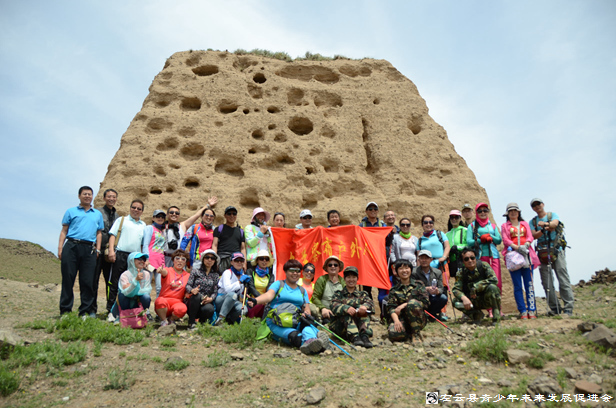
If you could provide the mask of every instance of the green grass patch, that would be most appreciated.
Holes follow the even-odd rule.
[[[503,333],[506,335],[522,335],[526,334],[527,331],[525,327],[516,326],[512,326],[512,327],[503,328]]]
[[[228,353],[223,351],[224,352],[215,352],[208,355],[206,359],[201,364],[206,367],[212,368],[224,366],[231,361],[231,357]]]
[[[177,342],[174,340],[169,338],[165,338],[160,341],[160,346],[164,348],[171,348],[175,347]]]
[[[87,319],[84,321],[78,317],[76,313],[71,313],[65,315],[55,323],[54,330],[59,339],[66,342],[80,340],[84,341],[91,340],[102,343],[113,343],[119,345],[125,345],[143,341],[144,337],[149,334],[148,329],[140,330],[134,330],[130,328],[124,328],[119,325],[115,325],[96,319]]]
[[[125,366],[124,369],[113,368],[109,372],[107,377],[107,381],[103,388],[105,390],[126,390],[130,388],[135,382],[131,371]]]
[[[16,391],[20,387],[21,379],[19,374],[15,369],[11,370],[8,366],[8,364],[2,363],[0,366],[0,394],[4,397],[8,396]]]
[[[168,371],[180,371],[184,369],[190,365],[191,364],[187,361],[183,359],[179,358],[175,358],[168,360],[164,365],[164,369]]]
[[[499,328],[496,328],[488,331],[476,330],[475,334],[477,338],[468,344],[466,350],[473,356],[481,360],[501,363],[502,362],[506,361],[506,351],[508,347],[508,342],[503,329]]]
[[[537,369],[541,369],[545,367],[545,363],[549,361],[554,361],[555,357],[551,353],[543,351],[539,352],[534,351],[530,353],[534,355],[529,359],[528,364],[529,366]]]
[[[224,343],[231,343],[236,344],[241,349],[261,344],[256,341],[257,331],[261,324],[260,319],[243,319],[240,324],[224,325],[219,332],[220,336]]]
[[[64,366],[71,365],[83,361],[87,355],[87,348],[85,344],[80,341],[68,344],[47,340],[45,341],[27,346],[16,346],[7,363],[12,368],[27,366],[35,363],[48,365],[58,369]]]

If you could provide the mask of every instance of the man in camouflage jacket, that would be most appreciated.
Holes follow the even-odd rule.
[[[405,259],[401,259],[395,262],[394,267],[400,281],[390,290],[387,306],[387,312],[391,317],[393,322],[388,329],[388,336],[391,342],[416,338],[421,339],[421,330],[425,327],[426,321],[426,316],[424,312],[429,303],[427,291],[423,283],[411,279],[411,265],[409,261]]]
[[[494,272],[487,262],[483,262],[477,263],[476,256],[471,248],[465,248],[461,255],[464,266],[457,272],[455,284],[453,288],[454,302],[454,307],[462,312],[478,325],[483,317],[482,309],[492,309],[493,316],[493,321],[496,322],[500,319],[501,299],[500,292],[497,286],[498,280]]]
[[[330,324],[330,328],[333,332],[342,337],[346,336],[354,345],[369,348],[373,347],[370,338],[373,334],[370,324],[370,319],[368,315],[374,311],[374,306],[373,301],[366,291],[362,291],[357,288],[358,278],[358,269],[352,265],[344,269],[344,278],[346,286],[342,290],[335,293],[331,301],[331,309],[334,315]]]

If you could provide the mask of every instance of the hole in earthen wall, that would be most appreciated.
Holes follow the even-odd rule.
[[[163,167],[161,166],[156,166],[154,169],[155,174],[162,176],[166,176],[166,173]]]
[[[192,69],[192,72],[199,76],[207,76],[215,74],[219,72],[219,68],[217,66],[213,65],[203,65],[205,66],[200,66]]]
[[[262,130],[258,129],[252,132],[252,137],[257,140],[263,140],[264,136],[264,134]]]
[[[200,186],[198,179],[194,178],[189,178],[185,180],[184,185],[185,187],[190,188],[196,188]]]
[[[243,157],[236,158],[230,155],[222,155],[217,161],[214,168],[215,172],[220,173],[224,173],[231,176],[236,177],[244,177],[244,172],[242,166],[244,161]]]
[[[313,123],[309,119],[305,117],[296,116],[291,118],[288,124],[289,129],[298,135],[307,135],[313,131]]]
[[[265,83],[267,80],[264,74],[262,73],[258,73],[253,76],[253,81],[260,84]]]
[[[261,206],[258,196],[258,192],[255,188],[252,187],[245,189],[241,192],[240,197],[240,202],[239,200],[240,205],[249,209],[253,209]]]
[[[268,130],[272,130],[276,129],[276,125],[274,124],[269,124],[268,126]]]
[[[238,104],[232,101],[226,100],[222,100],[218,106],[219,113],[228,114],[235,112],[238,108]]]
[[[153,195],[158,195],[162,194],[163,191],[160,189],[156,188],[152,188],[149,193]]]
[[[343,105],[341,96],[330,92],[320,91],[321,92],[316,92],[314,98],[314,102],[315,106],[320,107],[340,107]]]
[[[287,141],[287,136],[283,133],[277,133],[274,139],[275,143],[276,142],[282,143]]]
[[[177,138],[173,137],[167,137],[163,142],[158,144],[156,148],[157,150],[161,151],[165,151],[172,150],[177,148],[179,143]]]
[[[154,118],[149,121],[147,125],[147,131],[156,132],[162,131],[164,129],[168,128],[172,126],[172,122],[170,122],[162,118]]]
[[[205,151],[205,147],[199,143],[195,142],[189,142],[181,148],[180,152],[181,156],[187,160],[196,160],[200,158],[204,155]]]
[[[280,111],[281,110],[277,107],[275,106],[271,106],[267,108],[267,112],[274,114],[275,113],[279,113]]]
[[[196,134],[196,130],[194,128],[188,127],[182,127],[178,132],[178,134],[184,137],[191,137],[195,135]]]
[[[253,84],[248,84],[247,89],[250,96],[254,99],[261,99],[263,96],[263,91],[260,87]]]
[[[336,134],[334,130],[327,126],[324,126],[321,130],[321,136],[323,136],[329,138],[334,138]]]
[[[296,88],[291,88],[287,93],[287,101],[289,105],[294,106],[301,106],[303,102],[304,95],[304,91],[300,89]]]
[[[180,104],[180,108],[185,111],[196,111],[200,109],[201,107],[201,100],[198,98],[194,97],[190,97],[188,98],[184,98]]]

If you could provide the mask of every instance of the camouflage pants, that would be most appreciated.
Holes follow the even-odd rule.
[[[329,325],[329,329],[341,337],[347,337],[347,340],[351,340],[359,334],[360,329],[364,328],[366,334],[370,337],[372,337],[373,333],[370,327],[370,318],[368,317],[351,316],[345,313],[343,316],[336,316]]]
[[[483,309],[492,309],[493,312],[498,311],[500,312],[501,306],[501,296],[497,285],[491,284],[486,287],[486,289],[482,292],[477,293],[476,299],[470,299],[474,307],[467,311],[463,305],[461,298],[455,298],[454,303],[455,308],[462,311],[463,313],[473,320],[477,320],[477,318],[481,318],[483,315],[481,311]]]
[[[408,335],[417,334],[425,327],[427,319],[425,314],[423,304],[416,300],[410,300],[405,308],[400,312],[399,319],[403,323],[404,331],[400,332],[396,331],[393,324],[390,325],[388,329],[388,336],[390,341],[403,341],[410,337]],[[419,316],[415,316],[413,312],[421,314]]]

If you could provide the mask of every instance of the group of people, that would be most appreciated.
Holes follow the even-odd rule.
[[[68,209],[63,218],[58,250],[62,272],[61,314],[71,312],[73,304],[73,286],[79,270],[81,303],[78,314],[96,318],[98,285],[102,273],[106,285],[107,315],[109,321],[118,321],[119,312],[142,305],[152,320],[159,319],[161,326],[175,323],[187,314],[189,328],[195,328],[197,322],[215,324],[239,322],[243,316],[263,319],[263,330],[275,339],[298,347],[307,355],[328,349],[328,330],[354,344],[368,348],[373,347],[370,315],[376,313],[371,287],[357,285],[362,272],[356,266],[347,266],[336,256],[327,257],[322,267],[324,273],[315,282],[316,265],[292,260],[284,263],[285,279],[277,281],[273,267],[275,256],[270,218],[274,227],[286,228],[286,216],[279,211],[272,216],[262,208],[254,208],[249,225],[242,229],[237,222],[237,209],[233,206],[225,207],[223,224],[214,227],[216,197],[210,198],[207,204],[181,223],[179,207],[154,211],[150,226],[143,221],[144,203],[137,198],[131,202],[128,216],[119,216],[115,209],[118,193],[111,188],[102,193],[105,205],[96,209],[92,208],[93,190],[86,186],[79,188],[79,206]],[[435,216],[425,214],[421,219],[423,234],[419,237],[411,236],[411,219],[403,217],[396,226],[396,213],[387,210],[381,222],[377,203],[369,202],[359,226],[392,228],[384,243],[391,287],[378,289],[381,317],[387,321],[389,338],[396,342],[418,336],[428,320],[448,319],[445,312],[448,300],[474,322],[480,322],[485,308],[497,322],[501,315],[500,301],[502,288],[500,255],[506,256],[513,282],[515,298],[521,319],[536,318],[532,271],[539,266],[551,313],[573,313],[573,295],[566,268],[564,238],[560,221],[556,213],[546,213],[542,199],[533,199],[530,206],[538,215],[529,223],[523,220],[519,206],[512,202],[506,207],[506,222],[499,229],[489,221],[489,205],[482,203],[450,211],[447,233],[435,230]],[[306,209],[301,211],[296,229],[312,228],[312,212]],[[329,228],[340,227],[341,215],[337,210],[327,212]],[[564,306],[562,310],[554,292],[552,270],[556,273]],[[154,316],[149,315],[153,281],[155,286]],[[530,245],[533,240],[538,240],[537,251]],[[496,246],[502,243],[506,246],[500,253]],[[450,275],[455,277],[455,285],[450,287]]]

